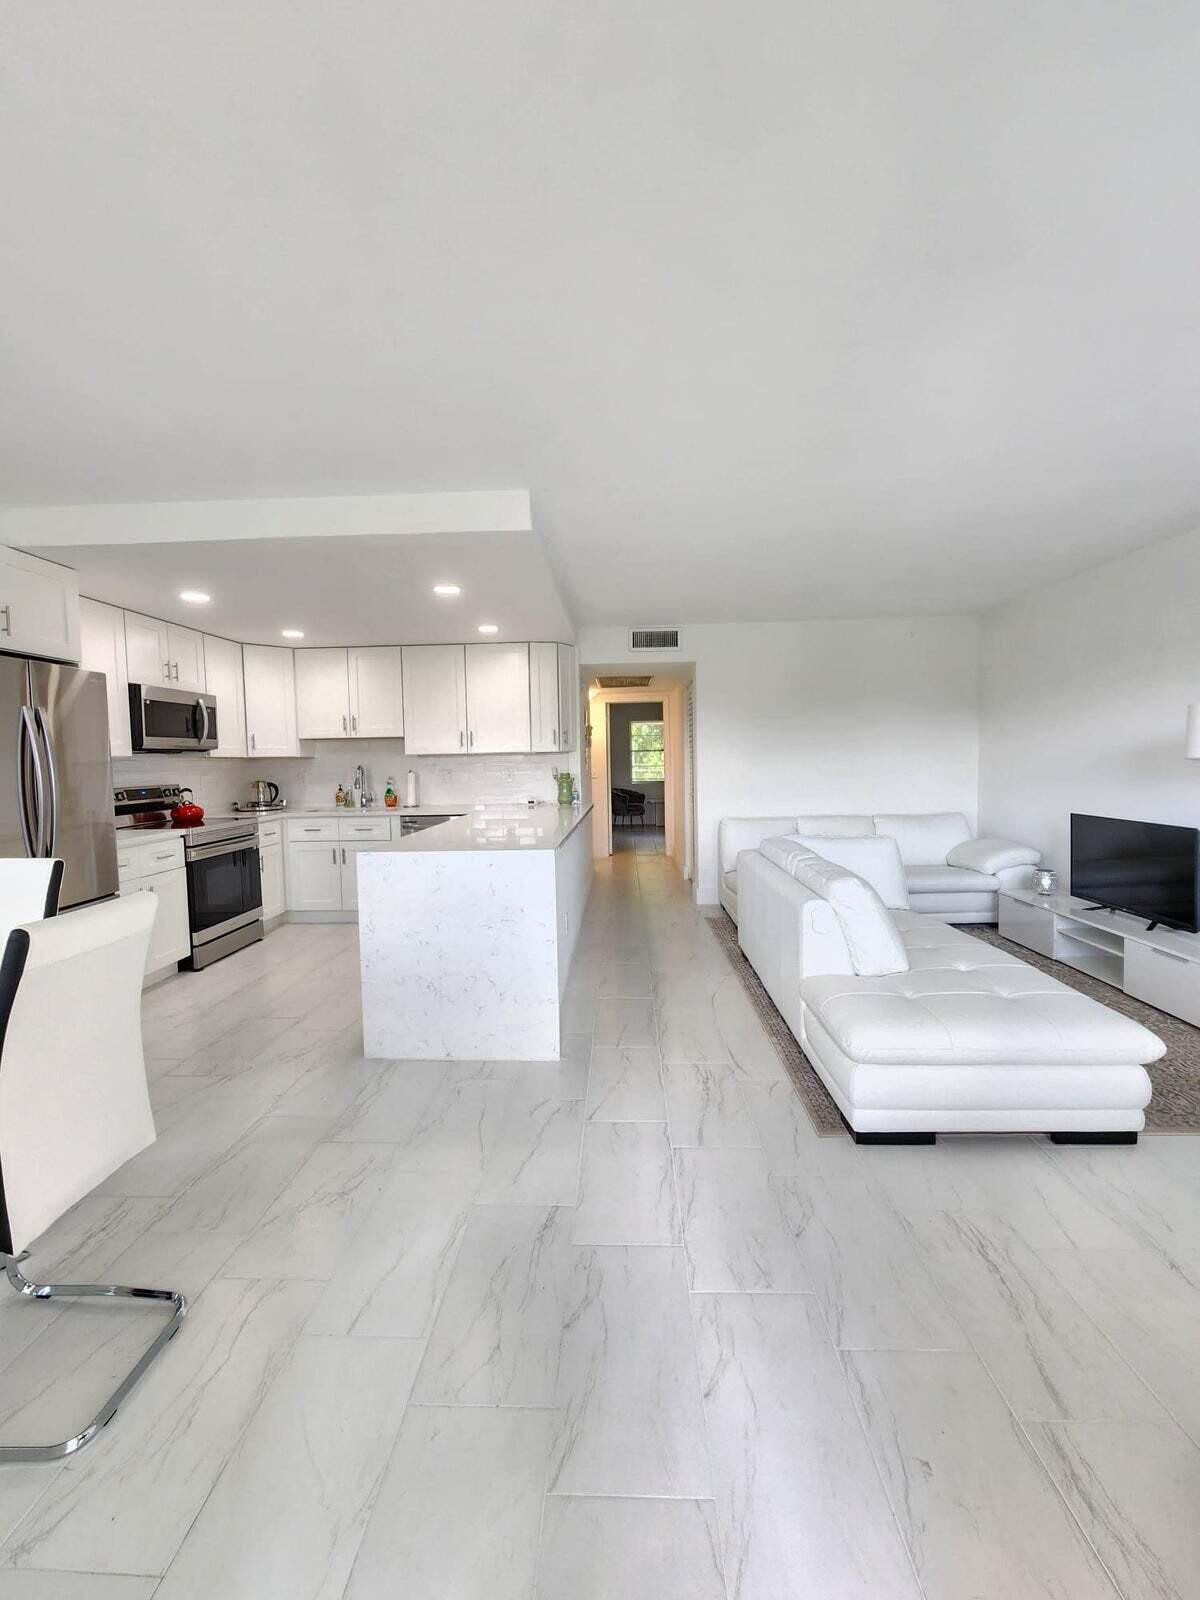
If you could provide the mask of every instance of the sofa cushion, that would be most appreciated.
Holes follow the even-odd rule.
[[[946,859],[948,865],[970,869],[986,875],[1017,867],[1038,865],[1042,854],[1033,847],[994,837],[983,837],[968,840],[953,847],[948,853]]]
[[[864,878],[875,890],[888,909],[908,909],[909,897],[904,870],[894,838],[871,835],[863,836],[826,836],[801,831],[796,837],[818,855]]]
[[[961,867],[945,865],[911,865],[904,868],[908,889],[911,894],[925,893],[995,891],[1000,887],[1000,880],[995,876]]]
[[[872,817],[867,815],[840,814],[799,815],[795,820],[797,834],[827,837],[861,837],[874,835],[876,831]]]
[[[913,914],[898,913],[897,928],[911,963],[908,972],[864,978],[819,977],[802,980],[800,996],[841,1051],[853,1061],[883,1065],[1094,1065],[1143,1064],[1160,1058],[1166,1047],[1148,1029],[984,942],[934,922],[927,931],[904,925]]]
[[[962,813],[930,813],[926,814],[875,814],[874,819],[876,833],[890,836],[896,839],[904,865],[944,864],[950,850],[971,838],[971,827]]]
[[[873,887],[855,874],[812,852],[793,837],[769,838],[760,847],[760,852],[812,893],[827,901],[837,918],[856,974],[870,976],[906,971],[908,963],[903,942],[890,914]]]
[[[737,889],[737,873],[736,869],[732,869],[722,874],[722,882],[727,890],[736,897]]]

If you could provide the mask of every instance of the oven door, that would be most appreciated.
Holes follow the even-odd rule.
[[[189,848],[186,853],[190,928],[192,947],[201,946],[234,930],[262,919],[262,904],[258,841],[232,846],[222,843]]]
[[[171,752],[214,749],[219,743],[216,698],[206,693],[177,690],[156,686],[131,684],[129,688],[132,747],[135,751],[156,751]]]

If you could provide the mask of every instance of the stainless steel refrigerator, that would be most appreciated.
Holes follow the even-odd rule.
[[[63,910],[115,895],[118,887],[106,687],[105,675],[64,665],[0,655],[0,857],[59,857],[65,862],[60,904]]]

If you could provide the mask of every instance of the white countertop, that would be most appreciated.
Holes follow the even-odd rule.
[[[550,803],[540,803],[533,806],[510,804],[475,804],[448,822],[387,842],[381,841],[362,854],[526,851],[531,850],[556,851],[590,814],[592,806],[560,806]],[[444,814],[446,808],[428,808],[421,808],[428,814]]]

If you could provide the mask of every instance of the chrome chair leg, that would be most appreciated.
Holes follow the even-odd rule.
[[[177,1291],[128,1287],[117,1285],[39,1284],[25,1277],[19,1267],[30,1255],[27,1251],[15,1256],[0,1254],[0,1258],[10,1286],[25,1298],[46,1301],[59,1298],[90,1297],[155,1301],[172,1307],[172,1313],[155,1338],[113,1393],[105,1400],[93,1419],[79,1434],[56,1444],[42,1445],[0,1445],[0,1464],[54,1461],[75,1454],[91,1441],[112,1418],[121,1404],[162,1349],[176,1334],[188,1308],[186,1297]]]

